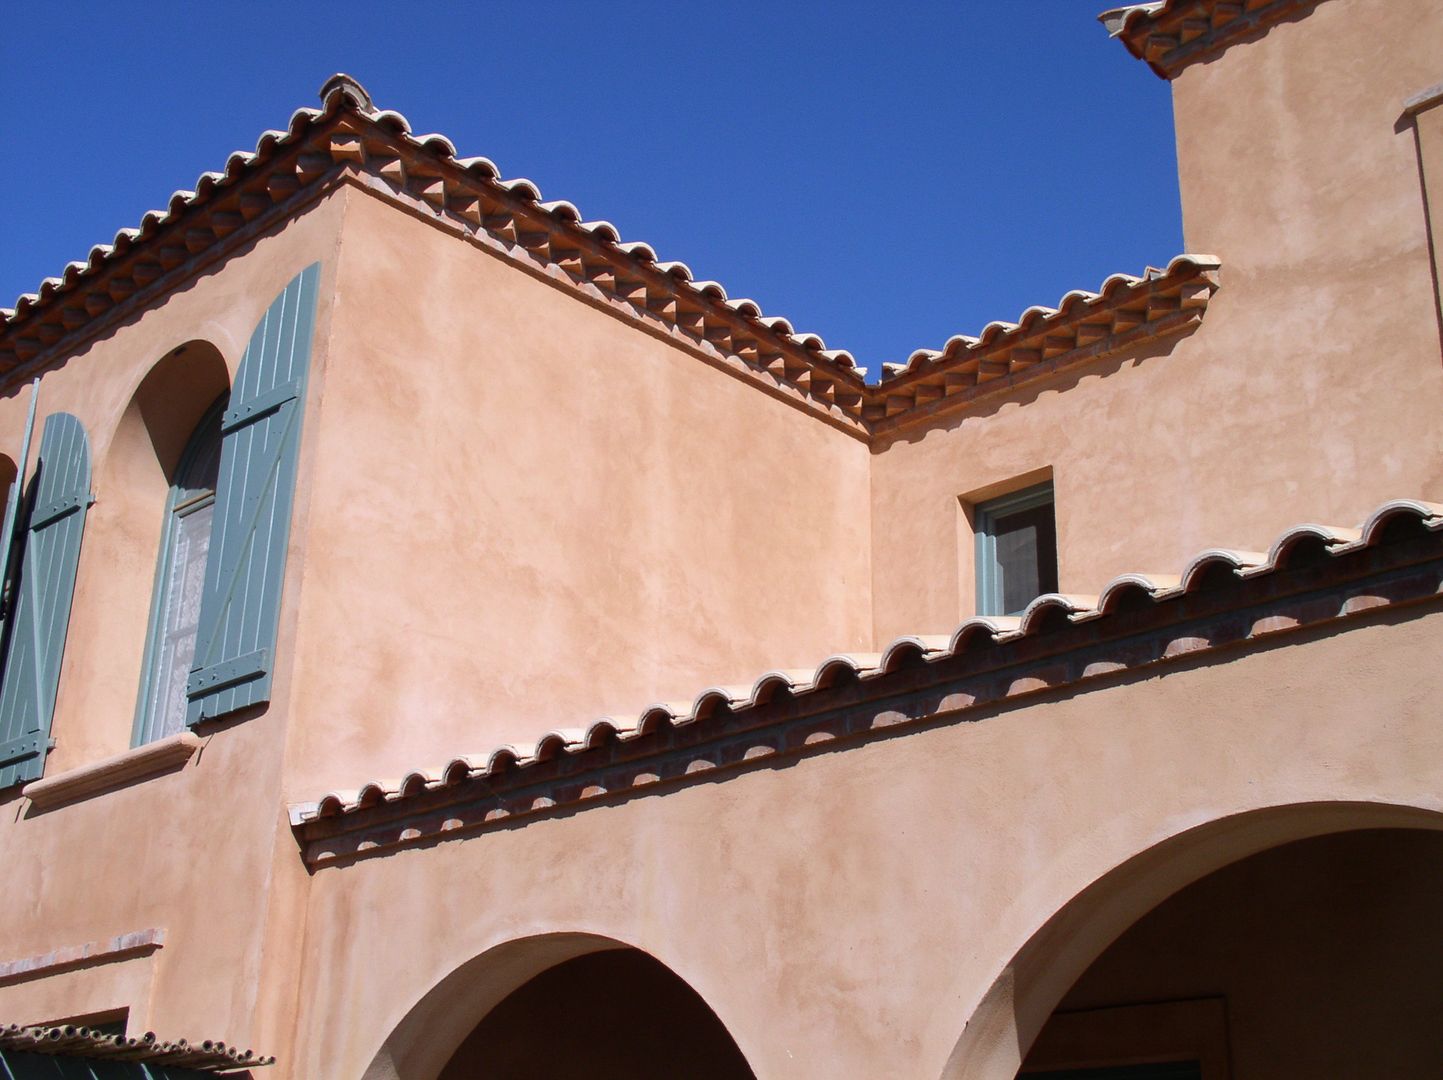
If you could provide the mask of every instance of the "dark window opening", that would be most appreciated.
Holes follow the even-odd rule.
[[[1053,487],[1047,483],[980,504],[975,509],[976,549],[977,612],[983,615],[1007,615],[1019,613],[1037,596],[1058,591],[1057,548]]]

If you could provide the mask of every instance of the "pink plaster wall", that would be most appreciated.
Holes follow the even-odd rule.
[[[300,798],[393,770],[432,765],[615,713],[635,713],[658,700],[689,699],[708,684],[750,681],[769,668],[811,664],[834,651],[869,645],[868,451],[866,445],[561,289],[360,192],[351,193],[338,278],[337,316],[315,435],[314,501],[309,520],[295,710],[304,717],[293,796]]]
[[[1090,595],[1120,572],[1176,573],[1192,554],[1214,545],[1254,550],[1290,524],[1309,520],[1351,527],[1386,497],[1443,497],[1443,365],[1413,131],[1398,125],[1405,99],[1438,80],[1443,8],[1429,0],[1327,0],[1304,17],[1185,70],[1173,84],[1187,249],[1220,257],[1222,284],[1195,334],[1108,362],[909,437],[875,455],[873,471],[874,595],[876,636],[945,631],[975,610],[970,526],[959,510],[958,497],[1051,466],[1056,489],[1061,590]],[[1167,198],[1167,192],[1130,191],[1119,205],[1117,228],[1127,228],[1126,198]]]
[[[282,805],[287,713],[278,703],[255,718],[203,733],[204,745],[184,768],[43,813],[29,811],[17,788],[6,791],[0,805],[0,849],[4,859],[6,918],[0,921],[0,959],[20,958],[151,928],[166,930],[166,943],[158,952],[0,986],[0,1015],[8,1022],[51,1020],[128,1005],[131,1031],[284,1046],[294,1014],[284,956],[292,952],[301,929],[285,917],[300,910],[293,889],[303,881]],[[332,196],[97,337],[41,379],[39,417],[66,410],[80,417],[90,438],[96,499],[84,536],[46,773],[50,778],[125,750],[130,744],[165,495],[164,447],[115,441],[128,406],[143,378],[178,345],[200,340],[217,350],[233,374],[255,322],[289,279],[314,260],[324,264],[315,359],[323,367],[343,199]],[[0,445],[19,447],[29,389],[13,388],[0,401]],[[305,519],[308,443],[303,448],[297,518]],[[279,652],[293,655],[292,618],[282,618]],[[293,667],[280,665],[275,702],[284,701]],[[293,535],[290,569],[300,566],[305,532]],[[294,573],[286,588],[286,611],[293,611],[300,590]]]
[[[943,1072],[954,1047],[1023,944],[1085,888],[1134,857],[1194,827],[1262,808],[1335,800],[1426,808],[1442,824],[1443,738],[1430,703],[1441,687],[1433,657],[1443,617],[1435,613],[1413,622],[1375,624],[1236,657],[1226,665],[1187,666],[1070,695],[1049,696],[974,723],[955,723],[742,776],[321,870],[313,878],[302,967],[300,1075],[360,1076],[407,1011],[455,968],[499,945],[563,931],[588,933],[644,948],[688,982],[718,1015],[759,1077],[1011,1077],[1018,1053],[968,1074]],[[506,964],[498,962],[430,1004],[425,1029],[441,1044],[448,1019],[460,1014],[463,1032],[483,1014],[489,995],[515,988]],[[1163,895],[1134,899],[1125,923],[1078,934],[1089,960]],[[1235,829],[1223,845],[1237,857],[1248,853],[1246,830]],[[412,1062],[387,1076],[431,1076]],[[433,1047],[438,1070],[453,1043]]]

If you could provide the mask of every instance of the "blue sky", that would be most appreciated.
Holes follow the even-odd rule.
[[[1038,303],[1053,303],[1071,287],[1094,287],[1108,274],[1163,263],[1182,250],[1169,87],[1107,37],[1094,18],[1106,0],[941,0],[935,3],[606,3],[247,2],[239,3],[34,4],[0,36],[0,93],[9,123],[0,145],[0,307],[29,290],[208,171],[307,104],[332,70],[347,70],[365,84],[379,105],[404,112],[418,132],[444,132],[464,155],[485,154],[509,177],[530,177],[548,198],[562,198],[710,278],[873,368]]]

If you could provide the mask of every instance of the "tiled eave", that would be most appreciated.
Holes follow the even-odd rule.
[[[1135,3],[1105,12],[1099,18],[1112,36],[1121,39],[1133,56],[1146,61],[1158,76],[1171,80],[1189,65],[1214,57],[1233,44],[1316,5],[1321,0],[1155,0],[1149,3]]]
[[[229,1046],[223,1042],[208,1040],[193,1044],[184,1039],[171,1041],[158,1039],[152,1032],[136,1037],[110,1034],[72,1025],[40,1027],[0,1024],[0,1050],[101,1062],[130,1062],[189,1070],[199,1073],[227,1073],[272,1065],[276,1058]],[[111,1076],[104,1066],[97,1064],[95,1076]]]
[[[880,384],[870,386],[848,352],[827,349],[820,336],[797,332],[785,318],[765,316],[753,301],[732,299],[718,282],[696,281],[683,263],[659,261],[647,244],[625,242],[607,221],[586,222],[569,202],[544,202],[530,180],[505,180],[485,158],[459,158],[443,135],[414,135],[402,115],[375,109],[362,87],[339,75],[323,87],[323,108],[297,110],[286,130],[264,133],[253,153],[233,153],[222,172],[210,173],[115,238],[0,313],[0,386],[56,362],[341,185],[353,185],[648,330],[863,439],[909,426],[1067,367],[1188,330],[1197,324],[1218,284],[1216,259],[1182,255],[1165,270],[1110,277],[1098,292],[1070,292],[1056,308],[1031,308],[1015,323],[992,323],[976,338],[954,337],[943,350],[916,352],[905,366],[891,366]]]
[[[1030,697],[1188,660],[1203,661],[1222,650],[1257,647],[1301,629],[1335,626],[1382,610],[1435,601],[1443,594],[1443,506],[1404,500],[1383,504],[1357,530],[1303,524],[1283,533],[1266,554],[1216,549],[1200,553],[1177,576],[1123,575],[1094,597],[1047,595],[1034,600],[1021,617],[968,620],[951,635],[900,638],[878,655],[832,657],[813,671],[771,671],[749,686],[709,688],[688,704],[654,706],[636,718],[605,718],[584,729],[554,730],[528,746],[509,746],[390,781],[380,781],[291,808],[292,823],[306,863],[314,869],[406,846],[475,834],[531,817],[610,803],[783,759],[897,733],[910,727],[960,722],[1019,705]]]
[[[976,337],[954,337],[939,351],[916,351],[905,365],[890,365],[863,412],[874,434],[884,435],[943,413],[966,409],[982,398],[1006,392],[1074,366],[1125,352],[1135,352],[1146,343],[1184,333],[1198,325],[1218,284],[1219,262],[1211,256],[1185,255],[1174,259],[1166,269],[1149,269],[1140,277],[1114,274],[1095,292],[1073,291],[1062,298],[1057,308],[1033,307],[1024,312],[1017,323],[992,322]]]
[[[341,182],[351,182],[523,266],[667,333],[712,359],[725,359],[768,389],[778,389],[860,432],[865,383],[849,353],[829,350],[818,335],[797,332],[785,318],[765,316],[752,300],[732,300],[716,282],[695,281],[684,263],[659,261],[648,244],[624,242],[609,222],[583,222],[574,205],[544,201],[530,180],[504,180],[485,158],[458,158],[450,141],[439,135],[414,136],[401,114],[374,109],[364,91],[347,78],[335,78],[325,87],[322,110],[299,109],[285,132],[266,132],[254,153],[234,153],[222,173],[205,173],[193,192],[176,192],[166,210],[147,213],[138,229],[128,230],[18,301],[14,311],[0,311],[0,379],[63,355],[116,319],[153,301],[199,270],[199,263],[224,255]]]

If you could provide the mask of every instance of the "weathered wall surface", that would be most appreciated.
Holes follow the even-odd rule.
[[[635,712],[669,695],[689,696],[716,682],[750,681],[770,667],[812,664],[832,652],[870,644],[866,445],[562,290],[361,193],[352,193],[338,282],[337,321],[318,432],[300,656],[305,679],[295,706],[307,716],[295,798],[402,768],[429,766],[616,712]]]
[[[310,439],[304,441],[281,627],[275,700],[261,716],[202,732],[205,744],[184,768],[39,813],[12,787],[0,805],[0,847],[4,863],[5,918],[0,923],[0,960],[17,960],[153,928],[166,931],[160,950],[40,979],[0,984],[0,1015],[8,1022],[44,1021],[129,1006],[131,1030],[280,1047],[292,1030],[286,966],[301,929],[284,919],[305,879],[286,826],[281,792],[299,569],[306,558],[305,515]],[[46,774],[47,779],[129,748],[167,488],[165,472],[228,369],[233,374],[257,319],[289,279],[314,260],[324,265],[314,362],[317,376],[323,367],[343,199],[332,196],[97,338],[42,378],[38,417],[67,410],[82,419],[91,441],[95,499],[84,537]],[[159,398],[150,433],[127,412],[146,375],[182,344],[174,385]],[[28,395],[22,386],[0,400],[0,446],[19,448]]]
[[[974,722],[943,726],[736,777],[322,870],[314,877],[304,955],[297,1075],[359,1076],[411,1006],[462,963],[508,941],[560,932],[584,932],[642,947],[686,980],[717,1013],[759,1077],[939,1077],[968,1020],[1024,942],[1082,890],[1135,855],[1202,823],[1264,806],[1338,800],[1442,809],[1443,745],[1430,702],[1440,688],[1432,658],[1443,616],[1393,623],[1391,619],[1239,656],[1226,665],[1172,668],[1168,673],[1033,702]],[[499,963],[431,1003],[427,1029],[442,1043],[448,1018],[460,1014],[462,1035],[510,973]],[[1011,1076],[1006,1064],[978,1075]]]
[[[1056,485],[1061,590],[1093,594],[1114,575],[1133,571],[1174,573],[1191,554],[1212,546],[1256,548],[1294,521],[1352,525],[1386,497],[1443,497],[1443,369],[1414,134],[1398,124],[1405,99],[1439,79],[1437,43],[1443,39],[1443,8],[1426,0],[1326,0],[1306,16],[1185,70],[1173,84],[1187,249],[1220,257],[1222,282],[1197,333],[1139,357],[1127,356],[902,441],[875,457],[873,473],[874,586],[877,636],[944,631],[975,609],[970,527],[959,508],[958,497],[1051,466]]]

